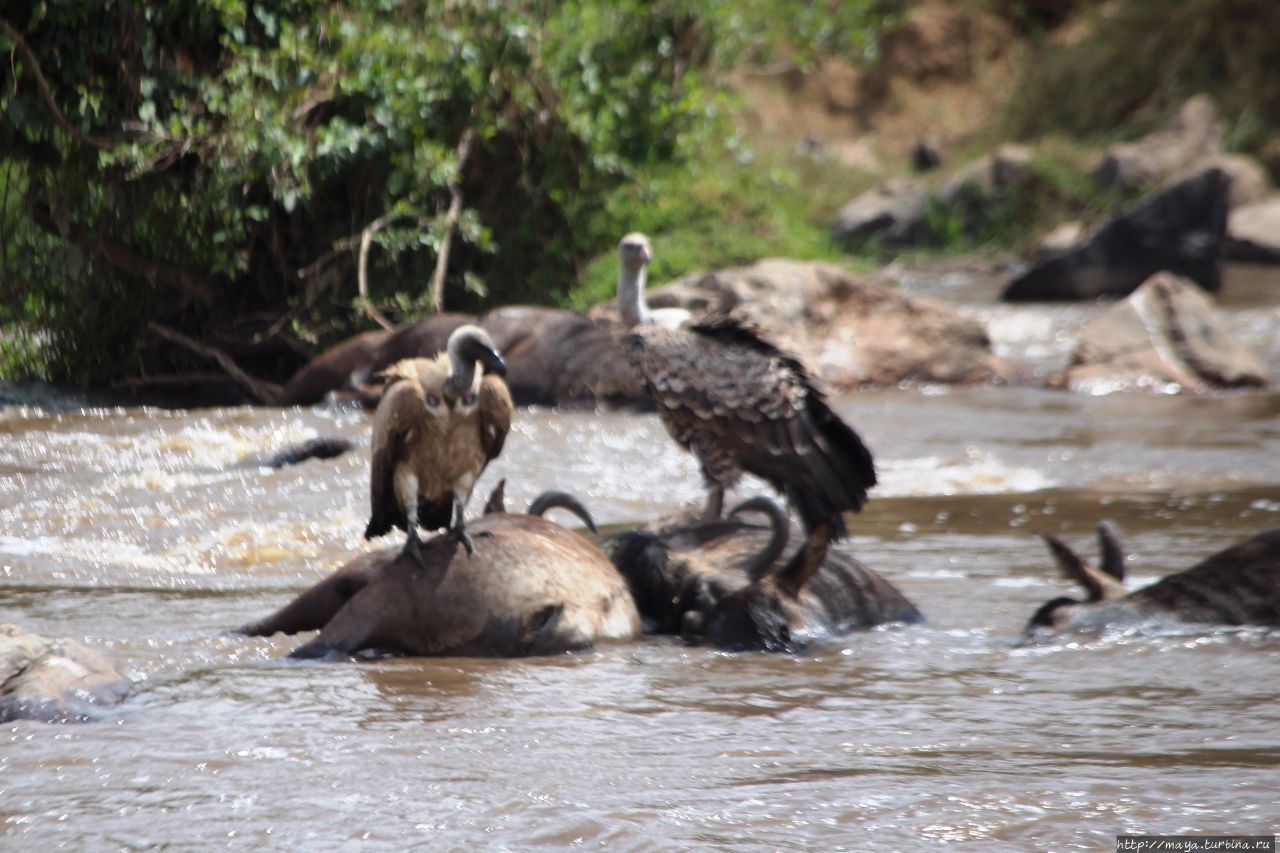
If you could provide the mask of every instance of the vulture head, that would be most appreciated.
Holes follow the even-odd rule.
[[[471,324],[467,324],[457,328],[448,338],[447,351],[450,364],[450,372],[445,382],[444,392],[450,399],[458,400],[473,392],[475,383],[475,366],[478,361],[489,373],[505,377],[507,366],[488,334],[480,327]]]
[[[617,301],[619,311],[623,324],[627,328],[650,322],[649,310],[645,302],[643,292],[646,279],[646,268],[653,256],[648,238],[643,233],[633,232],[623,237],[619,244],[620,269],[618,286]]]

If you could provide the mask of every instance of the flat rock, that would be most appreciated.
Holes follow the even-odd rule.
[[[1232,260],[1255,263],[1280,264],[1280,195],[1267,200],[1233,210],[1228,219],[1224,253]]]
[[[1217,388],[1263,387],[1268,383],[1267,371],[1260,359],[1237,341],[1219,315],[1213,299],[1189,281],[1162,272],[1152,277],[1128,298],[1112,306],[1084,327],[1067,369],[1050,383],[1081,393],[1102,394],[1118,391],[1148,390],[1166,393],[1201,392]]]
[[[1090,173],[1101,188],[1131,191],[1155,188],[1171,176],[1190,168],[1198,162],[1221,152],[1225,136],[1225,126],[1212,100],[1206,95],[1198,95],[1189,99],[1165,126],[1142,139],[1114,146],[1106,152]]]
[[[838,213],[831,234],[833,241],[840,243],[858,243],[877,238],[888,246],[913,246],[924,240],[926,207],[930,196],[927,184],[922,181],[911,179],[891,179],[849,201]]]
[[[1229,180],[1228,207],[1232,210],[1263,201],[1273,192],[1265,169],[1259,161],[1246,155],[1234,154],[1216,154],[1200,160],[1172,176],[1165,182],[1165,186],[1170,186],[1208,170],[1215,169],[1222,171]]]
[[[46,638],[11,624],[1,624],[0,629],[0,722],[21,718],[49,721],[73,721],[91,719],[94,707],[118,703],[128,694],[129,682],[107,659],[75,640]]]

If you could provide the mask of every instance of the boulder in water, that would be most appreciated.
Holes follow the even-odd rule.
[[[1050,383],[1080,392],[1096,394],[1130,390],[1147,390],[1163,392],[1200,392],[1217,388],[1262,387],[1268,383],[1266,369],[1256,355],[1239,343],[1219,316],[1212,299],[1192,283],[1164,272],[1149,279],[1132,296],[1112,306],[1085,327],[1066,370]]]
[[[79,721],[92,719],[94,707],[118,703],[128,694],[129,682],[106,658],[73,639],[51,639],[38,635],[12,624],[2,624],[0,628],[0,721],[27,718],[49,721]]]

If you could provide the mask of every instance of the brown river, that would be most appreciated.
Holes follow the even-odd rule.
[[[368,415],[353,410],[230,408],[181,411],[97,407],[51,390],[0,388],[0,622],[81,640],[114,660],[133,682],[132,696],[91,723],[54,725],[23,721],[0,725],[0,850],[229,847],[240,849],[685,849],[920,850],[939,842],[971,842],[973,849],[1113,849],[1116,833],[1272,833],[1280,829],[1280,634],[1255,630],[1160,636],[1112,635],[1094,642],[1018,649],[1013,642],[1038,604],[1070,591],[1032,531],[1054,531],[1092,557],[1094,524],[1113,518],[1128,538],[1132,588],[1280,523],[1280,393],[1085,396],[1030,388],[893,390],[840,397],[835,403],[875,452],[882,482],[843,546],[898,585],[928,617],[928,626],[881,628],[812,647],[797,657],[720,653],[662,638],[551,658],[510,660],[422,659],[298,663],[283,659],[303,638],[244,639],[227,631],[266,614],[361,550],[368,509]],[[672,446],[653,415],[521,410],[503,455],[485,474],[470,509],[504,476],[511,507],[552,486],[576,493],[604,523],[643,520],[702,499],[695,463]],[[902,284],[949,298],[986,320],[1000,352],[1048,371],[1064,361],[1076,331],[1098,306],[994,306],[980,282],[946,275]],[[1223,296],[1232,325],[1280,378],[1280,279],[1237,270]],[[236,463],[318,435],[349,435],[362,445],[347,457],[272,470]]]

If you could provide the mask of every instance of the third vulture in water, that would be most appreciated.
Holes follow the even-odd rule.
[[[667,430],[678,443],[698,457],[709,492],[704,515],[715,519],[722,513],[724,493],[746,471],[764,479],[790,500],[808,531],[830,521],[833,538],[846,534],[841,512],[860,510],[876,480],[872,456],[857,434],[832,411],[798,359],[765,340],[755,329],[727,315],[717,315],[672,330],[654,322],[643,295],[650,245],[644,234],[626,235],[618,245],[621,265],[617,301],[622,323],[629,330],[623,342],[626,354],[641,376]]]
[[[416,524],[430,530],[447,527],[471,555],[474,547],[464,528],[463,511],[477,480],[490,460],[501,452],[513,415],[513,401],[502,378],[507,367],[486,333],[474,325],[463,325],[450,334],[446,352],[433,358],[403,359],[384,371],[387,382],[374,417],[371,481],[371,515],[364,538],[386,534],[393,526],[408,531],[407,549],[421,562]],[[489,371],[483,378],[476,371],[478,361]]]

